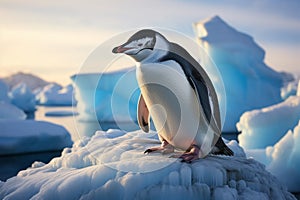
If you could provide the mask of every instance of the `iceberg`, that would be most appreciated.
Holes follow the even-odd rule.
[[[0,125],[1,129],[0,134],[0,155],[7,155],[24,153],[48,151],[61,150],[66,147],[71,147],[72,143],[70,135],[66,129],[62,126],[47,122],[42,121],[26,120],[9,119],[1,120],[0,118]]]
[[[140,93],[136,79],[135,68],[131,68],[113,72],[99,73],[95,73],[77,74],[71,77],[76,89],[76,99],[78,100],[77,109],[80,114],[79,119],[89,121],[107,121],[132,122],[136,121],[136,115],[137,103]]]
[[[11,103],[15,105],[19,108],[23,110],[25,112],[33,112],[36,110],[35,105],[36,107],[35,96],[31,90],[32,89],[28,88],[26,84],[22,83],[21,83],[12,88],[12,90],[9,94],[10,100],[11,98]]]
[[[224,127],[224,131],[236,131],[236,125],[242,113],[249,110],[258,109],[278,103],[282,101],[281,92],[281,88],[288,82],[293,80],[293,78],[290,74],[276,72],[264,63],[265,51],[257,44],[256,44],[252,37],[246,34],[240,32],[230,26],[219,17],[215,16],[213,18],[200,22],[194,24],[194,28],[200,45],[205,49],[208,54],[215,63],[221,74],[223,79],[226,93],[227,112]],[[202,60],[202,65],[207,65],[205,57]]]
[[[246,159],[242,149],[238,145],[236,141],[226,141],[227,145],[235,151],[235,156],[231,157],[223,156],[209,156],[189,164],[181,162],[175,158],[169,158],[170,155],[156,154],[145,155],[142,153],[146,148],[159,142],[155,133],[146,134],[141,131],[129,132],[111,129],[106,132],[100,131],[96,132],[93,137],[84,139],[75,143],[72,148],[65,148],[61,156],[53,159],[47,164],[40,162],[33,163],[31,167],[18,173],[18,175],[9,179],[5,182],[0,182],[0,199],[7,199],[167,199],[219,199],[296,199],[276,178],[266,171],[263,165],[252,159]]]
[[[36,98],[38,102],[40,105],[51,106],[69,106],[76,105],[76,101],[73,97],[73,86],[70,84],[63,88],[61,85],[55,83],[51,83],[43,88],[42,90],[37,93]]]

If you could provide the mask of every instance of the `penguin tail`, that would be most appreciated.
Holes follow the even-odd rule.
[[[222,139],[222,137],[219,137],[219,138],[216,144],[213,152],[212,153],[212,154],[219,155],[233,156],[234,154],[232,150],[226,145]]]

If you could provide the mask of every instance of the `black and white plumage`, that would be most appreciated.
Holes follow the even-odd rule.
[[[205,157],[208,153],[230,155],[234,153],[226,146],[221,137],[221,126],[220,113],[217,95],[210,79],[202,67],[184,48],[177,44],[168,41],[164,36],[157,32],[149,29],[144,29],[131,36],[126,43],[113,49],[113,53],[124,53],[130,56],[138,62],[137,73],[137,78],[141,93],[138,108],[138,121],[141,129],[148,133],[149,127],[150,114],[158,133],[159,137],[162,142],[162,146],[154,148],[148,149],[147,153],[154,151],[171,152],[176,148],[187,151],[180,157],[185,161],[189,162],[200,157]]]

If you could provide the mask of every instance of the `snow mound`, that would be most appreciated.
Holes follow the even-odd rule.
[[[289,130],[296,126],[300,118],[300,96],[291,96],[283,102],[275,105],[264,108],[263,109],[246,112],[241,116],[240,120],[237,124],[237,129],[243,133],[238,136],[238,138],[241,146],[246,149],[251,149],[264,148],[268,146],[271,146],[278,142],[285,134]]]
[[[58,125],[47,122],[42,121],[26,120],[10,120],[0,120],[0,125],[1,129],[0,134],[0,155],[5,155],[22,153],[35,152],[47,151],[56,150],[60,150],[64,148],[72,145],[71,137],[67,130],[63,127]]]
[[[39,104],[49,106],[71,106],[74,104],[76,104],[76,102],[73,98],[73,86],[71,85],[69,85],[63,88],[63,87],[58,84],[54,83],[53,83],[44,87],[37,95],[37,99]]]
[[[28,88],[26,84],[22,83],[21,83],[12,88],[12,90],[9,94],[9,95],[11,99],[11,103],[15,105],[19,108],[23,110],[25,112],[33,112],[36,110],[35,105],[36,107],[35,96],[30,89],[31,88]]]
[[[119,130],[110,130],[106,132],[98,132],[91,138],[87,138],[74,144],[72,148],[66,148],[63,152],[61,157],[55,158],[48,164],[37,162],[33,163],[32,167],[18,173],[18,175],[0,184],[0,198],[15,199],[114,199],[222,199],[295,199],[270,173],[265,170],[263,165],[254,160],[243,157],[209,156],[205,159],[201,159],[190,164],[182,163],[168,155],[156,154],[145,155],[141,153],[148,147],[157,144],[158,140],[153,136],[139,131],[126,133]],[[232,148],[238,143],[231,141],[228,145]]]
[[[2,101],[0,101],[0,120],[7,119],[17,119],[22,120],[26,119],[26,115],[22,110],[15,106],[9,103]],[[1,125],[0,128],[2,128]]]
[[[265,52],[260,46],[256,44],[252,37],[236,30],[223,21],[220,17],[217,16],[210,19],[197,23],[194,25],[200,45],[203,47],[215,63],[221,73],[225,86],[227,109],[226,117],[224,127],[224,131],[236,131],[236,125],[242,113],[246,111],[265,107],[282,101],[281,94],[281,89],[287,81],[292,81],[293,79],[291,75],[284,73],[279,73],[267,66],[264,62]],[[204,66],[209,64],[206,59],[202,59],[201,61]]]
[[[32,74],[28,73],[18,72],[2,79],[6,82],[10,89],[22,83],[26,84],[32,91],[38,88],[41,88],[49,84],[50,83]]]
[[[121,121],[125,122],[132,121],[136,121],[136,112],[138,99],[140,94],[136,78],[135,68],[130,68],[130,69],[115,71],[116,72],[102,73],[78,74],[71,77],[76,89],[76,98],[78,101],[77,107],[80,114],[80,119],[88,121]]]
[[[2,101],[6,102],[10,102],[10,100],[8,96],[8,87],[5,82],[0,79],[0,102]]]

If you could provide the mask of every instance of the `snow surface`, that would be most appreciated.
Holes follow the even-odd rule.
[[[64,148],[72,145],[71,137],[67,130],[62,126],[43,121],[25,120],[11,120],[7,119],[5,120],[0,120],[0,125],[1,129],[0,134],[0,155],[5,155],[21,153],[36,152],[56,150],[60,150]]]
[[[225,87],[227,101],[227,109],[226,118],[224,126],[224,131],[236,131],[236,125],[242,113],[246,111],[265,107],[282,101],[281,94],[281,89],[287,81],[291,81],[293,79],[291,75],[284,73],[279,73],[267,66],[264,62],[265,52],[258,44],[256,44],[252,37],[236,30],[223,21],[220,17],[217,16],[212,18],[195,24],[195,30],[200,44],[208,53],[218,68],[222,76]],[[205,57],[202,61],[202,65],[207,65]]]
[[[76,90],[76,98],[78,101],[77,108],[80,114],[80,118],[83,120],[92,121],[94,120],[99,121],[136,121],[136,115],[137,103],[140,93],[136,79],[135,68],[132,68],[113,72],[98,74],[100,73],[78,74],[71,77],[74,83]]]
[[[4,182],[0,182],[0,199],[7,199],[175,199],[227,199],[295,199],[275,177],[265,170],[263,165],[252,159],[246,159],[242,150],[235,141],[228,142],[229,147],[233,149],[238,156],[231,157],[223,156],[209,156],[189,164],[183,163],[176,159],[159,153],[144,155],[143,151],[153,145],[160,145],[157,137],[152,133],[148,134],[138,131],[125,133],[119,130],[109,130],[105,132],[99,131],[91,138],[86,138],[74,144],[72,148],[66,148],[60,157],[54,159],[47,164],[39,162],[33,163],[31,168],[19,172],[17,176],[11,178]]]
[[[9,119],[17,119],[22,120],[26,119],[26,115],[22,110],[15,106],[9,103],[2,101],[0,101],[0,120]],[[1,125],[0,127],[2,128]],[[1,129],[0,132],[2,131]]]
[[[73,86],[71,85],[69,85],[63,88],[61,85],[55,83],[51,83],[43,88],[37,95],[37,99],[39,104],[49,106],[71,106],[76,104],[76,102],[73,98]]]
[[[300,119],[300,96],[291,96],[284,101],[278,104],[267,107],[259,110],[255,110],[246,112],[241,116],[240,120],[237,124],[237,129],[243,133],[238,136],[238,138],[241,146],[246,149],[252,149],[263,148],[274,145],[276,143],[285,135],[287,131],[295,127]]]
[[[22,83],[20,83],[12,88],[11,92],[9,94],[10,100],[11,98],[11,103],[13,104],[24,111],[25,112],[33,112],[36,110],[35,105],[36,107],[35,96],[31,90],[32,89],[28,88],[26,84]]]

